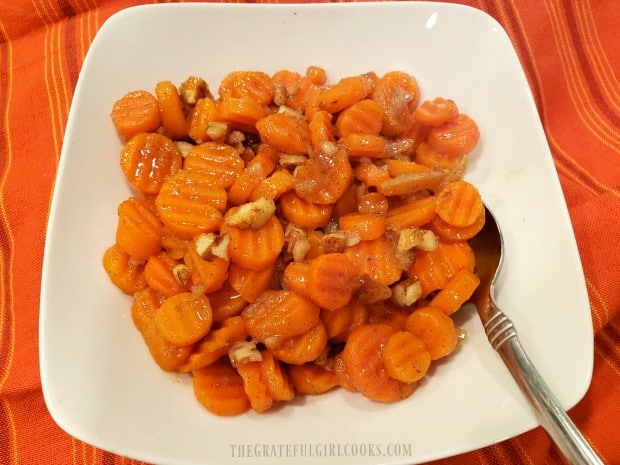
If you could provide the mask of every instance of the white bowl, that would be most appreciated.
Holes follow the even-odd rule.
[[[322,396],[305,398],[263,415],[251,413],[229,419],[211,415],[196,402],[188,377],[167,375],[155,365],[130,317],[130,300],[111,285],[102,267],[102,253],[114,240],[117,204],[131,195],[117,162],[121,145],[109,117],[113,102],[129,89],[152,89],[160,79],[181,83],[188,75],[199,75],[215,86],[230,70],[255,69],[270,72],[286,68],[304,72],[308,65],[323,66],[332,80],[372,70],[380,74],[390,70],[405,70],[418,78],[423,98],[451,97],[480,124],[481,142],[472,157],[467,178],[477,185],[505,231],[507,253],[498,304],[514,320],[524,346],[563,406],[569,409],[581,399],[589,385],[593,360],[592,326],[584,279],[569,217],[552,159],[524,73],[504,29],[487,14],[471,8],[435,2],[275,5],[171,4],[136,7],[119,12],[105,23],[92,43],[77,85],[66,132],[50,217],[43,269],[40,330],[41,375],[46,403],[55,421],[70,434],[99,448],[148,462],[171,465],[273,464],[276,456],[289,464],[412,464],[473,450],[516,435],[538,425],[532,411],[487,340],[473,308],[464,308],[456,317],[469,336],[454,355],[435,369],[409,400],[387,406],[340,389]]]

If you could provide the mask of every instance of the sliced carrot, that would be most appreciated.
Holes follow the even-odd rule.
[[[310,362],[302,365],[289,365],[287,371],[291,384],[296,392],[303,395],[317,395],[325,393],[333,389],[338,386],[338,379],[335,373],[315,363]]]
[[[377,239],[369,241],[362,241],[355,245],[345,249],[344,253],[353,264],[355,269],[361,274],[366,274],[379,284],[390,285],[399,280],[403,271],[402,265],[397,257],[395,244],[390,241],[384,236]]]
[[[403,174],[387,180],[381,183],[378,187],[379,192],[386,196],[400,196],[413,195],[423,191],[431,190],[432,191],[436,190],[445,177],[446,171],[439,169],[434,169],[426,172]]]
[[[337,342],[343,342],[346,338],[352,329],[368,322],[369,312],[366,306],[358,303],[353,303],[335,310],[322,310],[320,317],[326,329],[328,338]]]
[[[345,254],[339,253],[327,253],[319,256],[311,260],[308,267],[305,292],[309,298],[319,306],[328,310],[334,310],[348,304],[353,294],[357,280],[358,273],[354,266]]]
[[[426,166],[413,161],[397,159],[386,159],[385,162],[388,168],[388,172],[391,177],[395,177],[403,174],[422,173],[427,172],[430,168]]]
[[[456,346],[458,341],[458,335],[453,320],[440,309],[431,306],[418,308],[407,317],[406,330],[423,340],[431,355],[431,360],[436,360],[444,357],[452,353]]]
[[[145,279],[150,288],[152,288],[166,297],[170,297],[179,293],[188,291],[187,283],[189,282],[189,270],[185,270],[175,273],[175,268],[178,272],[180,266],[182,267],[181,262],[172,258],[163,252],[162,254],[154,255],[149,258],[144,268],[144,273]]]
[[[198,144],[206,142],[211,139],[208,133],[209,125],[217,120],[218,110],[217,102],[210,98],[206,97],[197,101],[190,115],[189,120],[188,134],[191,139]]]
[[[212,312],[209,300],[205,297],[197,296],[189,292],[174,295],[166,299],[156,311],[154,317],[156,325],[166,340],[177,346],[185,346],[195,343],[208,333],[211,328],[212,320]]]
[[[147,286],[144,274],[144,265],[132,259],[129,254],[116,245],[114,245],[106,249],[103,258],[103,266],[112,283],[123,292],[129,295],[133,295],[138,291],[143,289]]]
[[[260,361],[261,375],[267,386],[269,393],[275,401],[289,401],[293,399],[295,395],[293,388],[289,380],[287,373],[279,360],[274,355],[270,349],[261,351],[262,360]]]
[[[214,257],[210,259],[204,259],[197,254],[195,243],[192,241],[186,252],[184,259],[186,264],[190,269],[190,273],[192,289],[195,294],[207,294],[220,290],[228,276],[229,261],[219,257]]]
[[[448,184],[442,189],[437,198],[435,209],[439,217],[448,224],[458,227],[465,227],[470,226],[476,222],[484,212],[484,205],[480,194],[477,188],[471,183],[464,181],[455,181]]]
[[[308,229],[314,229],[324,227],[329,221],[332,215],[333,209],[333,205],[322,205],[312,203],[299,196],[296,192],[291,191],[284,194],[280,199],[279,204],[280,210],[285,219],[301,228]]]
[[[265,198],[273,200],[277,200],[283,195],[294,188],[295,178],[287,169],[278,169],[260,183],[251,193],[249,200],[253,201],[261,198]]]
[[[466,114],[460,113],[456,117],[440,126],[432,128],[429,133],[427,139],[428,144],[436,151],[449,157],[456,158],[467,154],[473,150],[479,141],[480,135],[479,128],[473,119]]]
[[[380,187],[384,182],[388,182],[391,178],[387,170],[382,168],[371,162],[360,162],[355,167],[353,171],[353,176],[360,181],[366,186],[371,187]]]
[[[240,98],[227,97],[219,101],[218,110],[218,121],[222,121],[229,124],[232,128],[246,132],[253,133],[257,132],[256,128],[257,122],[265,116],[265,109],[263,105],[255,100],[246,97]]]
[[[373,86],[372,80],[365,75],[359,75],[344,78],[320,91],[317,98],[317,104],[319,108],[330,113],[336,113],[348,107],[361,100],[365,99],[372,90]]]
[[[282,285],[284,289],[293,291],[308,298],[306,290],[307,284],[309,264],[305,262],[300,262],[290,261],[284,270],[282,281]]]
[[[351,134],[358,134],[379,135],[381,131],[383,118],[383,108],[373,100],[365,99],[355,103],[342,111],[337,118],[335,127],[340,139]]]
[[[231,286],[227,280],[218,291],[207,294],[212,307],[213,319],[213,323],[216,324],[221,323],[227,319],[241,314],[241,313],[248,303]]]
[[[295,292],[282,290],[267,290],[253,303],[247,306],[242,313],[249,334],[258,341],[265,342],[269,341],[273,343],[305,333],[318,323],[320,310],[318,306]]]
[[[239,293],[243,299],[249,302],[253,302],[258,298],[261,293],[270,287],[273,276],[275,272],[275,263],[261,270],[257,271],[243,268],[235,263],[231,263],[228,272],[228,277],[231,287]]]
[[[386,197],[377,192],[368,192],[359,196],[357,208],[358,213],[364,215],[368,214],[383,215],[387,214],[389,207],[389,203]]]
[[[405,328],[406,319],[408,315],[408,309],[405,309],[391,302],[387,299],[367,305],[369,310],[368,321],[370,323],[379,323],[388,325],[398,331]]]
[[[182,102],[177,88],[171,81],[161,81],[156,84],[155,91],[159,106],[162,125],[165,132],[173,139],[181,139],[187,136],[188,132],[188,128],[187,121],[185,116]]]
[[[439,216],[435,216],[432,220],[430,224],[431,229],[443,240],[446,242],[460,242],[468,240],[477,235],[482,229],[485,223],[485,212],[483,211],[482,213],[471,225],[463,227],[458,227],[451,225],[444,221]]]
[[[161,122],[158,103],[156,97],[148,91],[140,90],[135,90],[127,93],[114,103],[111,113],[111,118],[118,133],[123,139],[129,139],[139,133],[153,132],[160,126]]]
[[[272,78],[262,71],[234,71],[227,74],[221,82],[219,89],[219,94],[222,99],[231,98],[247,98],[255,101],[265,106],[270,104],[273,98],[274,92],[274,84]]]
[[[306,70],[306,76],[314,85],[321,86],[325,84],[327,79],[326,72],[324,68],[314,65],[310,65]]]
[[[275,155],[273,149],[263,146],[247,164],[243,171],[237,178],[229,189],[228,194],[229,201],[233,205],[241,205],[249,200],[253,192],[273,171],[276,165]]]
[[[292,95],[300,88],[303,76],[300,73],[286,69],[282,69],[274,73],[271,77],[271,79],[274,84],[274,103],[280,105],[284,104],[292,108],[290,100]],[[282,96],[276,97],[279,91],[284,94],[284,103],[275,100],[281,99]],[[306,80],[309,84],[310,81]],[[294,108],[298,110],[300,108]]]
[[[386,221],[387,228],[392,230],[399,231],[403,229],[414,227],[420,227],[429,223],[436,215],[435,210],[436,200],[436,196],[429,196],[408,202],[400,206],[388,210]]]
[[[461,268],[454,275],[446,284],[431,300],[429,305],[440,309],[449,315],[457,311],[465,303],[469,300],[480,283],[480,278],[473,272],[465,268]]]
[[[250,402],[252,409],[258,413],[263,413],[271,408],[274,403],[274,399],[269,392],[269,388],[262,376],[261,363],[257,361],[240,364],[235,368],[243,381],[244,390]]]
[[[197,370],[193,372],[193,387],[194,393],[197,399],[208,411],[219,416],[232,416],[242,414],[251,408],[251,404],[249,399],[245,392],[243,380],[239,374],[233,369],[227,361],[223,360]]]
[[[118,208],[118,222],[116,232],[116,244],[122,249],[131,255],[135,260],[147,260],[151,255],[155,255],[160,251],[162,244],[162,225],[157,216],[146,202],[134,197],[133,197],[121,202]]]
[[[182,238],[175,234],[166,227],[164,226],[162,229],[162,247],[170,258],[176,259],[180,259],[184,257],[187,247],[189,239],[185,238]]]
[[[172,140],[160,134],[154,133],[139,133],[131,138],[124,146],[121,151],[120,162],[121,168],[129,184],[140,192],[146,194],[157,194],[166,179],[177,172],[182,167],[182,157],[179,150]]]
[[[334,129],[332,123],[332,114],[322,110],[315,113],[309,123],[310,139],[314,151],[320,151],[323,143],[326,142],[335,142]]]
[[[315,326],[302,334],[284,339],[275,344],[271,348],[275,357],[279,360],[288,364],[300,365],[309,362],[314,361],[324,354],[327,348],[327,334],[322,322],[319,321]]]
[[[371,95],[371,99],[381,106],[384,112],[382,128],[382,134],[388,137],[397,137],[411,129],[414,123],[414,112],[418,102],[420,92],[417,82],[414,77],[401,71],[391,71],[382,76],[377,82]]]
[[[431,354],[427,348],[425,343],[422,339],[407,331],[397,331],[390,336],[382,351],[382,362],[389,376],[404,383],[413,383],[418,381],[426,375],[431,364]]]
[[[438,97],[432,100],[427,100],[421,103],[415,110],[415,117],[416,121],[423,125],[432,126],[440,126],[454,119],[459,113],[458,107],[453,100]]]
[[[419,281],[422,287],[422,298],[426,297],[429,293],[443,288],[459,269],[465,268],[473,272],[475,263],[475,257],[473,251],[467,242],[449,243],[445,243],[440,240],[436,249],[431,251],[418,250],[416,254],[416,259],[409,272],[411,276]]]
[[[381,159],[386,157],[386,141],[384,137],[372,134],[367,134],[351,133],[341,137],[340,141],[345,147],[350,158],[362,158]]]
[[[183,163],[184,169],[190,171],[196,171],[202,174],[213,184],[225,189],[229,188],[243,171],[244,167],[244,162],[236,149],[227,144],[214,142],[211,141],[203,143],[192,148],[186,156]]]
[[[285,153],[301,154],[305,154],[309,152],[310,144],[310,130],[307,122],[301,115],[297,117],[282,113],[274,113],[259,120],[256,125],[261,141]]]
[[[353,213],[338,217],[338,223],[340,230],[356,232],[359,236],[361,240],[373,240],[378,238],[384,234],[386,230],[386,219],[384,215],[376,214],[369,214]]]
[[[274,215],[261,227],[256,229],[248,228],[241,228],[222,224],[221,233],[228,233],[230,238],[230,243],[228,249],[231,261],[243,268],[259,271],[274,264],[281,252],[284,244],[284,231],[281,223]],[[226,215],[233,215],[236,210],[232,209]]]

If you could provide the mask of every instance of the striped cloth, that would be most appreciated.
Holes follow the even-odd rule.
[[[93,37],[104,21],[116,11],[143,2],[136,0],[3,0],[0,5],[0,438],[0,464],[132,464],[139,463],[95,448],[67,435],[55,425],[44,406],[39,375],[37,341],[40,277],[47,215],[67,117],[79,70]],[[595,334],[594,373],[590,391],[569,413],[607,464],[620,464],[620,307],[620,246],[620,64],[620,11],[617,0],[460,0],[492,15],[505,27],[514,44],[526,72],[545,129],[568,204],[585,271]],[[507,464],[561,464],[559,454],[540,427],[515,438],[471,453],[435,462],[440,465]]]

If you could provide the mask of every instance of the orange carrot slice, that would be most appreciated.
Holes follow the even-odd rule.
[[[135,90],[127,93],[114,103],[111,113],[111,118],[118,133],[123,139],[129,139],[139,133],[153,132],[158,128],[161,122],[158,103],[156,97],[148,91],[140,90]]]
[[[474,273],[466,268],[462,268],[446,283],[445,287],[438,292],[431,300],[429,305],[440,309],[449,315],[457,311],[463,304],[469,300],[480,283],[480,278]]]
[[[190,292],[175,295],[166,299],[163,303],[156,311],[154,317],[156,325],[166,340],[177,346],[184,346],[192,344],[196,342],[209,332],[212,322],[212,310],[208,299],[204,297],[194,295]]]
[[[406,323],[406,330],[423,340],[431,355],[431,360],[436,360],[447,356],[452,353],[456,346],[458,341],[458,335],[453,320],[440,309],[433,307],[423,307],[417,309],[408,316]]]
[[[404,331],[397,331],[390,336],[382,352],[382,362],[389,376],[404,383],[413,383],[418,381],[426,375],[431,364],[431,354],[427,348],[424,341],[410,332]]]
[[[250,401],[245,392],[243,380],[235,370],[224,360],[199,369],[193,372],[193,387],[194,393],[197,399],[208,411],[219,416],[232,416],[241,414],[250,409],[251,405]]]
[[[463,181],[455,181],[447,184],[442,190],[437,197],[435,209],[439,217],[448,224],[458,227],[465,227],[470,226],[476,222],[484,212],[484,205],[480,194],[477,188],[469,182]]]

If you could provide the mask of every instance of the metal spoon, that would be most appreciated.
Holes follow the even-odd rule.
[[[520,344],[513,322],[499,309],[495,302],[494,295],[496,280],[502,265],[504,246],[502,233],[491,211],[486,207],[486,222],[482,231],[470,241],[476,257],[476,270],[482,280],[473,298],[474,302],[490,343],[499,354],[515,380],[532,405],[542,426],[571,465],[603,465],[602,461],[568,416],[546,384]]]

